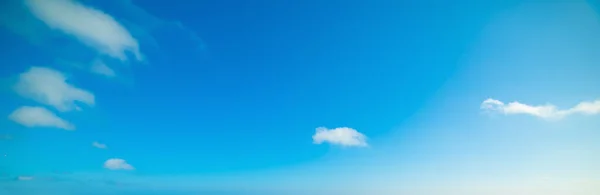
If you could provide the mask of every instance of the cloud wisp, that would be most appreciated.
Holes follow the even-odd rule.
[[[111,170],[134,170],[134,167],[126,162],[125,160],[117,158],[112,158],[105,161],[104,166],[104,168]]]
[[[31,99],[43,104],[51,106],[62,112],[69,111],[76,109],[80,109],[74,102],[80,102],[92,106],[95,104],[95,98],[93,94],[86,90],[78,88],[68,83],[65,75],[58,71],[49,68],[37,67],[32,67],[26,72],[19,75],[18,81],[15,87],[16,92],[23,97]]]
[[[93,63],[90,70],[91,70],[91,72],[96,74],[111,78],[116,76],[116,72],[104,63],[100,61],[98,61]]]
[[[524,104],[516,101],[508,103],[507,104],[501,101],[494,99],[489,98],[482,102],[480,108],[486,111],[499,113],[507,115],[518,114],[526,114],[545,119],[561,119],[568,116],[576,114],[591,115],[600,114],[600,100],[591,101],[587,101],[581,102],[574,106],[568,109],[562,109],[562,110],[551,104],[539,105],[536,106]]]
[[[105,144],[100,143],[96,141],[95,140],[92,144],[92,146],[100,149],[107,149],[107,145]]]
[[[175,20],[170,20],[158,17],[150,13],[130,0],[8,0],[0,5],[0,27],[4,27],[11,32],[24,37],[32,44],[52,56],[63,61],[67,61],[66,65],[76,64],[83,70],[106,77],[131,79],[129,66],[120,66],[134,64],[156,62],[162,62],[166,63],[176,56],[182,57],[182,49],[190,60],[199,60],[203,58],[206,46],[196,32]],[[97,64],[98,59],[102,60],[104,64]]]
[[[346,127],[341,127],[333,129],[328,129],[324,127],[316,127],[316,133],[312,136],[314,144],[318,144],[327,143],[334,145],[340,145],[346,147],[364,147],[368,146],[367,141],[367,137],[363,134],[354,129]]]
[[[63,119],[57,116],[49,110],[45,108],[41,107],[23,106],[14,111],[10,114],[8,118],[13,121],[17,123],[30,128],[37,127],[50,127],[62,129],[67,130],[75,130],[75,126]]]
[[[26,0],[25,3],[27,7],[32,14],[51,28],[62,31],[66,34],[73,36],[86,45],[95,49],[100,53],[122,60],[127,60],[126,52],[132,52],[137,60],[142,60],[143,58],[139,48],[138,41],[131,35],[127,29],[111,16],[101,11],[72,0]]]
[[[34,177],[30,176],[18,176],[17,179],[19,181],[29,181],[34,179]]]

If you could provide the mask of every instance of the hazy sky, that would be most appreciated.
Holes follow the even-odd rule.
[[[432,1],[248,1],[22,0],[6,0],[0,5],[1,77],[0,132],[0,194],[30,195],[37,194],[232,194],[245,195],[266,194],[365,195],[376,194],[459,195],[494,194],[561,195],[590,195],[600,193],[600,44],[600,4],[592,1],[521,1],[517,0],[444,2]]]

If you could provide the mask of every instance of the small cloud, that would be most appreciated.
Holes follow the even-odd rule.
[[[100,143],[96,141],[95,140],[92,144],[92,146],[100,149],[106,149],[107,147],[107,145],[105,144]]]
[[[26,98],[32,99],[40,103],[52,106],[58,110],[64,112],[64,111],[79,110],[75,103],[76,101],[84,103],[91,106],[95,104],[95,98],[93,94],[88,91],[78,88],[68,83],[65,75],[58,71],[49,68],[37,67],[31,67],[28,71],[19,75],[19,79],[15,87],[16,92],[20,95]]]
[[[111,158],[113,159],[108,159],[104,164],[104,168],[111,170],[134,170],[134,167],[126,162],[125,160],[116,158]]]
[[[545,119],[560,119],[573,114],[595,115],[600,113],[600,100],[589,102],[580,102],[575,106],[571,108],[562,110],[551,104],[541,105],[534,106],[521,103],[516,101],[505,104],[504,102],[494,99],[489,98],[482,102],[480,109],[490,112],[496,112],[507,115],[514,114],[526,114],[534,116]]]
[[[331,144],[352,147],[350,146],[359,147],[363,147],[368,146],[366,141],[367,137],[354,129],[346,127],[341,127],[333,129],[328,129],[324,127],[316,128],[316,132],[313,136],[313,143],[320,144],[326,142]]]
[[[100,61],[98,61],[94,63],[93,64],[91,67],[91,72],[93,72],[93,73],[108,77],[115,77],[116,75],[115,71],[109,67],[104,63]]]
[[[52,1],[46,0],[26,0],[26,6],[32,14],[51,28],[62,31],[66,34],[71,35],[88,46],[93,48],[102,53],[115,58],[123,60],[127,59],[126,51],[132,52],[135,56],[137,60],[142,60],[142,55],[139,48],[138,41],[130,34],[128,30],[124,27],[111,16],[97,9],[85,5],[74,0],[56,0]]]
[[[45,108],[39,107],[23,106],[14,111],[10,114],[8,118],[13,121],[27,127],[33,128],[34,127],[53,127],[68,130],[74,130],[75,126],[64,120]]]
[[[29,181],[34,179],[34,177],[30,176],[18,176],[17,179],[19,181]]]

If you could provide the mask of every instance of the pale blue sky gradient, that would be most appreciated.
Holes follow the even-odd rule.
[[[489,113],[479,107],[487,98],[536,106],[551,104],[560,109],[568,109],[580,103],[600,100],[600,65],[600,3],[581,1],[547,2],[518,0],[477,3],[467,1],[448,3],[374,3],[319,1],[235,3],[199,1],[191,4],[180,1],[104,1],[86,0],[82,2],[115,18],[138,42],[145,61],[120,60],[100,54],[71,36],[49,28],[29,13],[20,0],[6,2],[14,11],[2,15],[0,58],[2,82],[0,113],[7,116],[20,106],[45,106],[78,127],[74,132],[53,128],[28,128],[6,118],[0,121],[0,134],[13,137],[0,140],[0,177],[0,194],[28,195],[49,192],[56,194],[148,194],[148,189],[160,194],[349,194],[424,194],[499,194],[589,195],[600,193],[600,122],[598,114],[572,114],[556,121],[526,114]],[[96,102],[93,106],[81,105],[82,111],[62,112],[18,95],[12,88],[18,76],[33,66],[52,68],[67,75],[70,83],[94,93]],[[346,147],[329,143],[315,144],[311,138],[318,127],[350,127],[367,136],[368,147]],[[136,170],[109,170],[102,166],[110,158],[125,159]],[[115,76],[93,74],[89,68],[98,58],[115,71]],[[91,146],[94,141],[106,144],[106,149]],[[31,181],[18,180],[18,176],[33,176]]]

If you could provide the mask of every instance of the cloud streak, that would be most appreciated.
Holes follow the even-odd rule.
[[[58,30],[73,36],[86,45],[95,49],[99,52],[118,59],[125,60],[127,59],[126,51],[132,52],[137,60],[142,60],[142,54],[139,48],[138,41],[130,34],[128,30],[124,27],[111,16],[99,10],[84,5],[73,0],[26,0],[25,4],[31,13],[51,28]]]
[[[107,147],[107,145],[105,144],[100,143],[96,141],[95,140],[92,144],[92,146],[100,149],[106,149]]]
[[[17,123],[30,128],[39,127],[50,127],[62,129],[67,130],[75,130],[75,126],[61,118],[57,116],[53,113],[45,108],[39,107],[23,106],[14,111],[10,114],[8,118],[13,121]]]
[[[335,145],[339,145],[347,147],[365,147],[369,145],[366,143],[367,137],[363,134],[354,129],[346,127],[341,127],[333,129],[328,129],[324,127],[316,127],[316,132],[313,136],[313,143],[318,144],[327,143]]]
[[[129,0],[8,0],[0,5],[0,27],[4,27],[16,34],[25,37],[28,41],[48,54],[62,60],[71,62],[67,64],[79,64],[81,69],[106,77],[120,77],[130,80],[129,69],[130,64],[155,62],[166,63],[173,59],[185,56],[186,60],[202,60],[206,47],[201,38],[191,29],[177,21],[164,19],[153,15]],[[94,63],[98,59],[103,60],[103,65]]]
[[[74,103],[77,102],[84,103],[91,106],[95,104],[95,96],[90,92],[76,87],[68,83],[65,75],[58,71],[49,68],[37,67],[32,67],[26,72],[19,75],[19,79],[15,87],[16,92],[23,97],[31,99],[43,104],[51,106],[62,112],[69,111],[76,109],[81,109]]]
[[[90,70],[94,73],[97,74],[111,78],[111,77],[115,77],[116,75],[115,71],[108,66],[104,63],[100,61],[98,61],[93,63]]]
[[[34,177],[30,176],[18,176],[17,179],[19,181],[29,181],[34,179]]]
[[[574,106],[570,108],[561,110],[554,105],[550,104],[540,105],[530,105],[521,103],[516,101],[508,103],[503,102],[495,99],[489,98],[482,102],[480,108],[486,111],[499,113],[507,115],[520,114],[526,114],[545,119],[560,119],[572,115],[576,114],[589,115],[595,115],[600,113],[600,100],[591,101],[587,101],[581,102]]]

